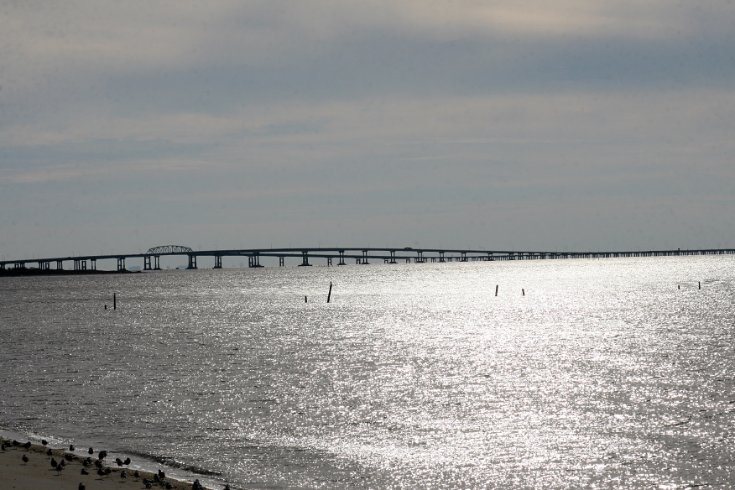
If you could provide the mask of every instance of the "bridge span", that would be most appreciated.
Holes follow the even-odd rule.
[[[255,268],[261,267],[261,257],[277,258],[279,266],[285,266],[287,259],[296,259],[297,266],[312,266],[312,260],[320,259],[328,266],[342,266],[348,263],[365,264],[380,262],[391,264],[399,263],[454,262],[512,260],[536,260],[592,258],[645,257],[699,255],[735,255],[735,248],[725,249],[681,249],[634,251],[589,251],[575,252],[553,251],[521,251],[499,250],[398,247],[313,247],[197,250],[177,245],[166,245],[152,248],[142,253],[92,255],[5,260],[0,261],[0,271],[11,269],[15,270],[36,269],[41,271],[64,270],[65,264],[72,264],[74,271],[97,271],[97,261],[113,261],[118,272],[126,272],[129,259],[141,259],[144,271],[160,270],[160,258],[164,256],[187,256],[188,269],[198,269],[197,259],[203,257],[213,257],[214,269],[222,269],[222,257],[248,257],[248,267]]]

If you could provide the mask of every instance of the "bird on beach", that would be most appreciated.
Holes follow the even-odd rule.
[[[89,447],[88,452],[88,454],[92,455],[94,452],[93,448],[91,447]]]
[[[49,456],[51,456],[53,454],[51,449],[48,449],[46,454]]]
[[[74,445],[69,445],[69,451],[74,452],[75,450],[75,449]]]
[[[58,464],[58,462],[52,457],[50,461],[50,464],[54,469],[57,468]]]
[[[100,460],[104,459],[107,455],[107,451],[105,450],[101,450],[98,455],[98,459]]]
[[[44,439],[42,439],[41,442],[43,446],[47,446],[48,445],[48,441]]]
[[[123,462],[119,457],[115,459],[115,461],[118,467],[119,467],[123,466]]]
[[[203,486],[201,484],[198,479],[195,479],[195,480],[192,486],[192,490],[204,490]]]
[[[29,459],[27,455],[23,454],[22,459],[22,460],[24,463],[28,463],[29,461]]]
[[[30,449],[31,445],[30,441],[29,441],[27,442],[22,446],[27,450]]]
[[[85,490],[86,488],[84,484],[85,483],[80,482],[78,488],[78,490]]]
[[[123,464],[127,466],[130,465],[131,461],[131,460],[128,456],[123,463]]]
[[[80,474],[83,475],[89,475],[89,472],[84,468],[82,468]]]

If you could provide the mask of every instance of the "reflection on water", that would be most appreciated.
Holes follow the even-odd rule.
[[[355,266],[247,270],[183,271],[111,276],[0,279],[0,426],[149,455],[172,464],[198,467],[244,487],[504,486],[558,488],[577,486],[634,487],[698,484],[728,485],[733,481],[735,401],[733,352],[735,261],[728,257],[665,258]],[[103,310],[115,291],[119,310]],[[331,304],[325,304],[330,280],[335,284]]]

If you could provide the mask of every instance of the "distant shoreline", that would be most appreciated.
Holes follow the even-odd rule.
[[[43,270],[35,268],[16,269],[12,268],[10,269],[0,269],[0,277],[14,277],[37,276],[56,276],[79,275],[96,275],[119,274],[130,274],[139,273],[142,271],[137,271],[125,270],[121,271],[113,270],[59,270],[53,269],[47,270]]]

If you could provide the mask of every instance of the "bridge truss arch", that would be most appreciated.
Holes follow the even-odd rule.
[[[177,245],[161,245],[163,246],[158,246],[148,249],[147,254],[188,254],[194,251],[189,247]]]

